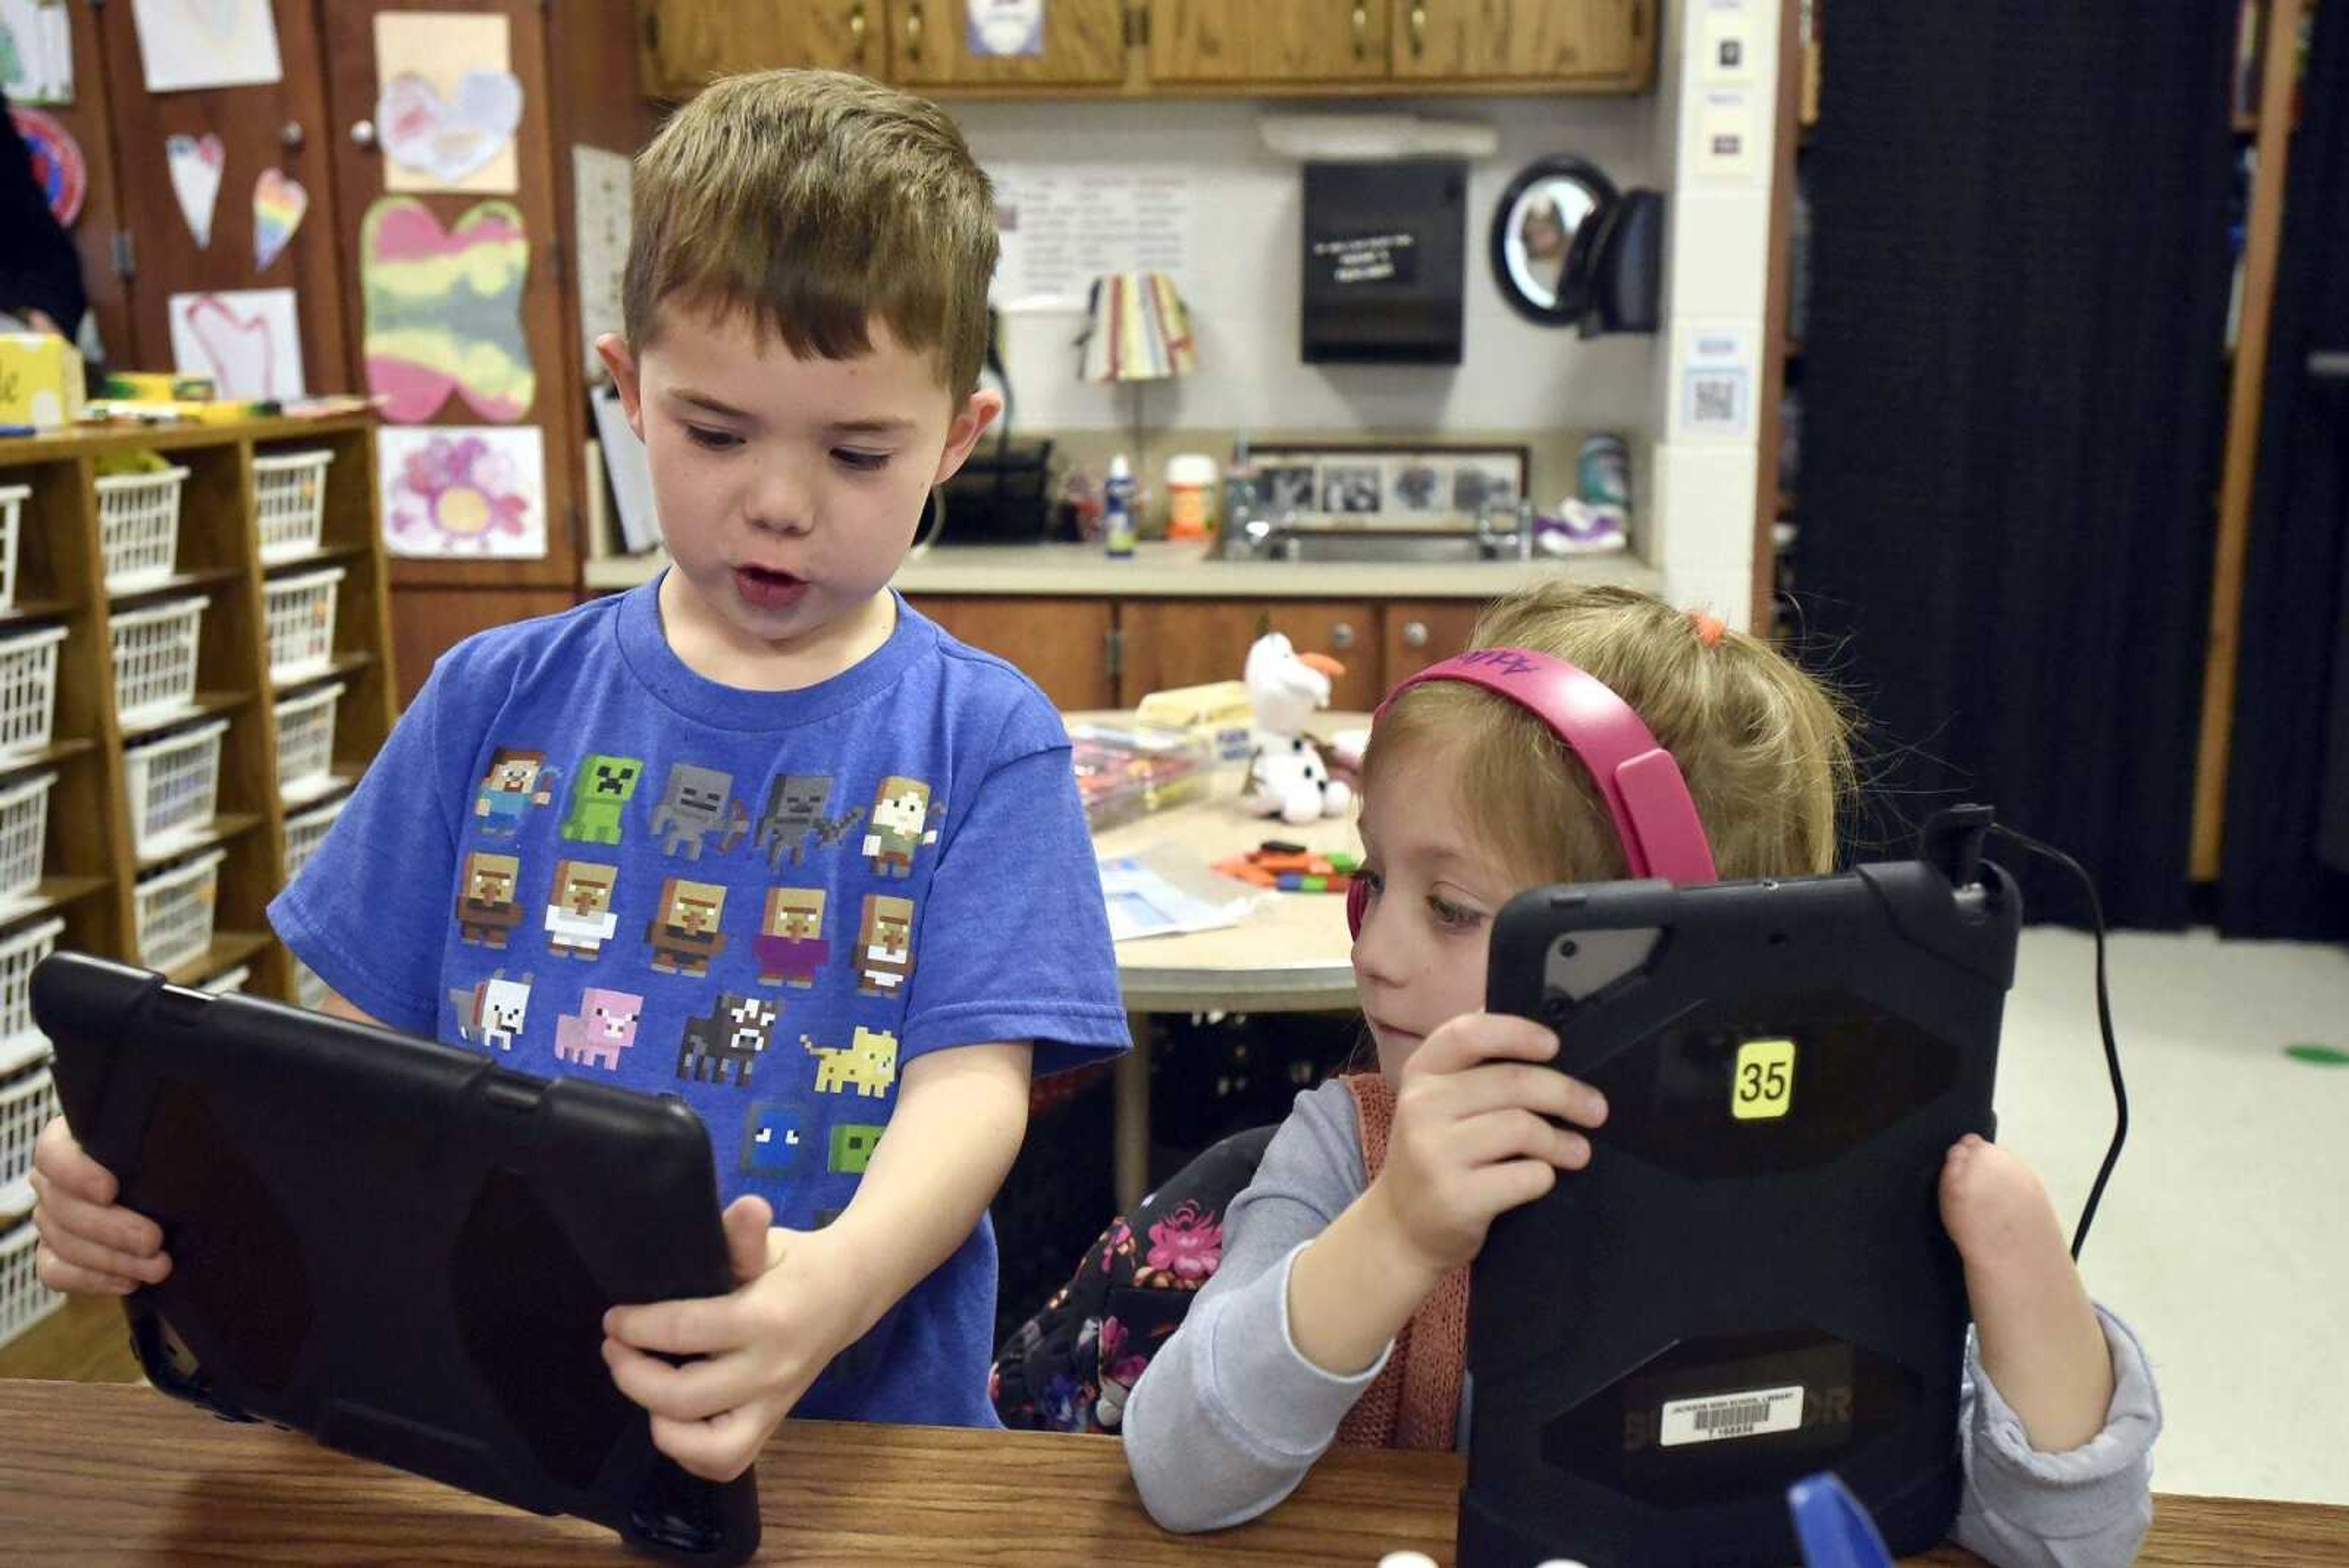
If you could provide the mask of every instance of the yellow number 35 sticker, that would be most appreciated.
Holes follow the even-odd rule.
[[[1789,1038],[1750,1040],[1740,1044],[1733,1073],[1732,1107],[1733,1118],[1744,1120],[1773,1119],[1785,1116],[1790,1107],[1797,1045]]]

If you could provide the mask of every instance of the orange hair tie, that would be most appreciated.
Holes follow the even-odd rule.
[[[1709,648],[1718,647],[1725,629],[1724,623],[1721,618],[1709,613],[1692,610],[1689,612],[1689,617],[1701,640]]]

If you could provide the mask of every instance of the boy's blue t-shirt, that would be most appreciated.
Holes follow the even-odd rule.
[[[1095,1060],[1128,1043],[1101,889],[1061,719],[1035,686],[1005,662],[958,643],[902,601],[887,644],[842,675],[795,692],[754,692],[710,683],[682,664],[664,638],[655,584],[470,639],[444,655],[299,878],[268,910],[286,946],[337,992],[386,1024],[481,1050],[502,1066],[542,1075],[579,1075],[686,1099],[710,1132],[722,1201],[758,1192],[788,1228],[819,1228],[845,1210],[885,1127],[905,1064],[930,1050],[1033,1039],[1039,1075]],[[984,1217],[969,1239],[812,1387],[798,1414],[936,1424],[995,1425],[986,1389],[997,1291],[994,1235]]]

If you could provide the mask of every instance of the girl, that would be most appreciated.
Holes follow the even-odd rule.
[[[1454,680],[1403,691],[1378,720],[1361,773],[1367,902],[1351,956],[1378,1068],[1302,1094],[1225,1221],[1221,1265],[1130,1393],[1123,1437],[1143,1503],[1166,1529],[1200,1532],[1247,1521],[1282,1501],[1330,1444],[1454,1449],[1464,1434],[1466,1272],[1495,1215],[1537,1199],[1585,1166],[1608,1108],[1596,1090],[1545,1065],[1558,1041],[1532,1021],[1482,1013],[1490,920],[1511,896],[1534,883],[1623,877],[1628,859],[1590,775],[1541,718],[1512,701]],[[2150,1520],[2149,1451],[2160,1417],[2147,1365],[2130,1331],[2088,1301],[2051,1203],[2034,1174],[2012,1153],[1971,1136],[1949,1151],[1940,1184],[1940,1211],[1961,1256],[1975,1325],[1960,1419],[1968,1484],[1954,1538],[2002,1565],[2126,1563]],[[1723,878],[1820,874],[1832,868],[1836,809],[1852,776],[1847,721],[1820,688],[1764,644],[1630,590],[1546,585],[1498,603],[1479,624],[1475,647],[1528,649],[1575,664],[1619,694],[1678,762]]]

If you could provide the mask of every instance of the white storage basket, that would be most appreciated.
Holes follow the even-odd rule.
[[[303,1008],[315,1012],[323,1009],[329,990],[323,979],[306,965],[296,959],[294,962],[294,981],[295,1001]]]
[[[326,471],[335,455],[330,450],[256,456],[254,464],[260,556],[264,565],[281,564],[316,553],[321,540]]]
[[[304,798],[333,784],[334,742],[338,702],[347,688],[338,680],[305,690],[274,703],[277,730],[278,781],[282,796],[289,802]]]
[[[198,989],[214,995],[241,994],[250,982],[252,975],[250,966],[238,965],[201,982]]]
[[[126,725],[151,722],[193,705],[198,672],[202,620],[211,602],[207,597],[202,595],[160,602],[112,616],[111,639],[118,717]]]
[[[286,880],[290,887],[324,839],[349,799],[347,794],[288,818],[285,827],[285,863]]]
[[[218,875],[225,852],[214,849],[140,879],[136,885],[135,915],[138,962],[152,970],[169,971],[203,953],[212,942]]]
[[[44,751],[51,744],[56,694],[58,649],[67,634],[65,628],[52,626],[0,637],[0,758],[15,753]]]
[[[0,1345],[13,1340],[64,1304],[66,1296],[48,1291],[38,1280],[36,1251],[39,1235],[28,1218],[0,1237]]]
[[[42,880],[49,794],[57,776],[51,771],[0,781],[0,916],[30,897]]]
[[[105,582],[109,594],[133,592],[169,579],[175,572],[181,493],[190,470],[177,466],[152,472],[103,476],[97,480]]]
[[[30,487],[22,485],[0,486],[0,616],[11,613],[15,606],[16,591],[16,571],[22,504],[30,494]]]
[[[324,671],[332,667],[337,594],[347,572],[339,566],[266,580],[264,587],[271,680],[280,685]]]
[[[45,1062],[23,1070],[0,1083],[0,1215],[12,1215],[30,1210],[31,1196],[28,1180],[35,1145],[42,1127],[59,1113],[51,1067]]]
[[[222,741],[230,725],[226,719],[215,720],[125,749],[127,784],[137,853],[150,858],[200,836],[212,822],[216,814]]]
[[[31,971],[52,952],[65,928],[62,920],[52,919],[30,923],[0,933],[0,1075],[15,1071],[46,1052],[48,1046],[34,1024],[28,1000]]]

